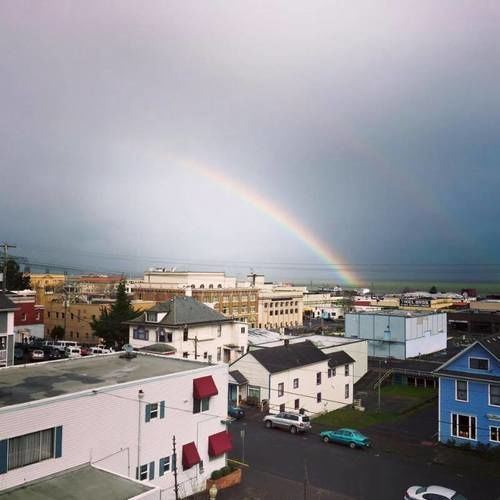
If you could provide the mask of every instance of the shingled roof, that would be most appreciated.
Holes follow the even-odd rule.
[[[301,342],[269,348],[264,348],[251,351],[252,356],[271,373],[275,373],[294,368],[298,368],[304,366],[322,361],[327,360],[327,356],[310,341]]]
[[[16,304],[13,303],[5,294],[0,292],[0,311],[15,311],[17,308]]]
[[[132,324],[157,325],[173,327],[182,327],[186,325],[214,323],[226,322],[231,320],[222,314],[196,300],[191,297],[183,296],[177,296],[165,302],[157,304],[136,318],[127,323]],[[151,312],[166,313],[163,319],[157,323],[147,322],[145,318],[147,312]]]
[[[333,368],[342,365],[353,363],[355,360],[348,354],[344,351],[339,351],[327,354],[328,360],[328,365]]]
[[[499,360],[500,360],[500,334],[497,333],[486,337],[480,340],[479,339],[479,343],[487,350]]]

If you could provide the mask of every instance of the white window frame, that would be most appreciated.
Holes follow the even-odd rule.
[[[350,386],[349,384],[345,384],[345,399],[349,399],[350,397]]]
[[[491,387],[494,386],[499,386],[500,388],[500,384],[488,384],[488,405],[494,407],[500,407],[500,405],[493,404],[491,401]]]
[[[138,471],[138,480],[140,481],[144,481],[148,479],[148,464],[141,464]],[[142,469],[145,468],[144,470]],[[144,474],[144,478],[143,476]]]
[[[459,413],[450,412],[450,435],[455,438],[472,441],[477,441],[478,419],[476,415],[472,415]],[[453,434],[453,415],[457,415],[457,431],[459,426],[458,419],[460,416],[469,418],[469,434],[471,434],[471,418],[475,418],[475,432],[476,438],[465,437]]]
[[[488,439],[490,442],[496,443],[500,443],[500,425],[498,426],[489,426],[489,430]],[[496,440],[492,439],[492,430],[493,428],[497,429],[497,438]]]
[[[151,403],[149,409],[150,420],[155,419],[159,417],[159,403]]]
[[[460,402],[469,402],[469,381],[460,379],[455,379],[455,401]],[[459,399],[458,396],[458,382],[465,382],[466,384],[467,399]]]
[[[316,373],[316,384],[317,386],[322,384],[322,373],[321,371]]]
[[[489,371],[490,369],[490,362],[489,358],[487,358],[476,356],[469,356],[468,359],[468,368],[470,369],[484,371]],[[483,370],[484,369],[475,368],[471,368],[470,364],[471,360],[471,359],[486,360],[487,362],[487,369]]]
[[[299,378],[294,378],[293,381],[293,387],[294,389],[298,389],[299,387]]]
[[[349,376],[350,370],[349,364],[345,364],[344,367],[344,376]]]

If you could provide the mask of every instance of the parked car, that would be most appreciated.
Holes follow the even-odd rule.
[[[25,355],[26,351],[24,347],[16,345],[14,351],[14,359],[18,361],[25,359]]]
[[[73,341],[57,340],[59,341],[54,342],[54,346],[58,348],[58,349],[63,352],[67,350],[65,349],[69,347],[72,348],[79,348],[77,342]]]
[[[80,347],[81,355],[82,356],[86,356],[90,354],[89,352],[90,348],[86,347],[82,347],[84,346]]]
[[[45,354],[43,350],[41,349],[29,349],[28,352],[29,359],[33,361],[43,361],[45,358]]]
[[[70,358],[81,357],[81,349],[78,347],[67,347],[65,351],[66,356]]]
[[[236,419],[240,419],[244,417],[245,416],[245,412],[242,408],[235,406],[229,406],[228,411],[228,415]]]
[[[60,350],[54,347],[48,346],[44,346],[40,348],[43,350],[44,354],[45,360],[48,360],[61,359],[64,355]]]
[[[326,443],[332,442],[347,445],[353,449],[357,447],[360,448],[367,448],[371,446],[371,442],[369,438],[365,436],[358,431],[354,429],[346,428],[342,428],[337,430],[329,430],[320,432],[320,436],[322,440]]]
[[[101,349],[103,354],[106,354],[115,352],[113,348],[111,347],[107,347],[104,345],[97,345],[96,348]]]
[[[310,417],[301,414],[288,412],[282,412],[275,415],[268,415],[262,420],[267,428],[272,428],[274,427],[287,429],[290,433],[294,434],[298,432],[305,432],[311,430]]]
[[[454,490],[440,486],[432,485],[427,487],[419,486],[413,486],[407,489],[404,499],[407,500],[467,500],[466,497],[458,493]]]

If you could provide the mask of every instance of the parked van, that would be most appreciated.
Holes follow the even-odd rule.
[[[65,352],[66,356],[70,358],[81,357],[81,349],[78,347],[66,347]]]
[[[102,351],[104,350],[99,347],[89,347],[87,351],[87,354],[90,355],[97,355],[105,353]]]
[[[74,341],[59,340],[55,342],[54,341],[54,346],[58,348],[59,350],[65,352],[66,348],[70,347],[79,348],[78,344]]]

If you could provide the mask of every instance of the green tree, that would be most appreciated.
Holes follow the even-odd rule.
[[[6,286],[7,290],[23,290],[31,288],[30,277],[21,272],[18,264],[14,259],[8,259],[6,267]]]
[[[54,340],[59,340],[64,339],[65,335],[65,328],[59,325],[55,325],[50,332],[50,337]]]
[[[431,294],[435,294],[437,293],[437,289],[436,286],[433,285],[430,289],[429,292]]]
[[[129,327],[123,323],[138,316],[139,313],[133,309],[131,302],[126,292],[125,281],[121,281],[117,289],[116,300],[109,309],[103,307],[99,318],[91,322],[91,327],[95,336],[103,339],[106,344],[116,347],[120,347],[128,343],[129,337]]]

